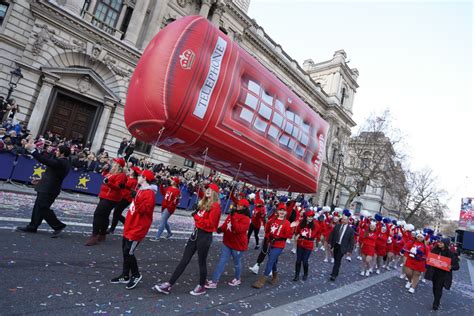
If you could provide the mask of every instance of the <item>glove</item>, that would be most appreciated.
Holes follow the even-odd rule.
[[[120,189],[124,189],[125,188],[125,184],[123,183],[122,182],[119,186]]]
[[[221,227],[219,227],[218,226],[217,231],[218,234],[222,233],[222,231]]]
[[[103,179],[103,183],[105,184],[108,184],[109,180],[108,177],[106,177]]]
[[[235,208],[233,208],[230,213],[230,215],[233,215],[235,212]]]
[[[136,191],[132,190],[131,193],[131,197],[134,198],[136,197],[137,193]]]

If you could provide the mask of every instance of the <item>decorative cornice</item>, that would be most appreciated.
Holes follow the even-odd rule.
[[[25,44],[20,42],[14,38],[13,38],[2,33],[0,33],[0,42],[6,42],[6,43],[15,47],[19,49],[24,50],[26,46]]]
[[[34,16],[48,22],[51,25],[68,33],[73,33],[74,37],[78,37],[84,42],[102,43],[101,45],[114,52],[116,56],[126,55],[122,58],[122,62],[135,66],[142,53],[137,49],[126,45],[111,35],[95,27],[81,18],[70,13],[53,4],[46,1],[34,1],[29,4]],[[45,32],[40,36],[47,37]],[[42,45],[40,40],[38,47]]]

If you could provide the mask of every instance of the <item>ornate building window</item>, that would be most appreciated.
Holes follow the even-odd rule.
[[[6,16],[9,6],[8,2],[0,1],[0,25],[1,27]]]
[[[146,154],[150,154],[152,147],[152,145],[146,143],[138,140],[136,140],[135,146],[135,150],[138,152]]]
[[[95,25],[109,33],[113,33],[119,17],[122,6],[123,5],[122,0],[99,0],[96,6],[94,14],[93,23]]]

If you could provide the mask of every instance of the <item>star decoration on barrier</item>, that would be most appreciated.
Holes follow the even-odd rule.
[[[81,174],[79,178],[79,181],[77,186],[80,187],[87,188],[87,184],[90,180],[90,179],[89,175],[85,174]]]
[[[34,170],[32,176],[33,177],[37,176],[37,177],[41,178],[43,174],[46,170],[41,164],[36,164],[33,169]]]

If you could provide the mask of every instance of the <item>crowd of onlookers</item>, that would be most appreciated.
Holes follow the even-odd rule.
[[[33,137],[36,146],[43,155],[52,156],[58,147],[64,145],[68,146],[72,152],[69,158],[74,171],[102,173],[110,168],[112,158],[121,157],[125,159],[129,165],[134,165],[144,169],[150,169],[155,173],[158,184],[168,184],[170,178],[178,176],[181,180],[181,189],[188,191],[190,195],[195,194],[198,189],[198,184],[207,181],[214,181],[221,189],[221,198],[228,198],[231,191],[236,190],[246,195],[255,192],[255,188],[237,183],[219,175],[215,171],[211,171],[209,175],[204,176],[195,170],[166,165],[161,163],[157,164],[150,161],[148,157],[138,157],[133,155],[135,150],[135,143],[127,138],[123,139],[116,154],[110,155],[103,147],[96,152],[92,151],[90,142],[85,142],[81,139],[67,139],[49,131],[34,137],[27,128],[27,122],[18,121],[14,118],[18,110],[12,111],[12,107],[6,107],[4,99],[0,100],[3,105],[0,117],[4,119],[0,127],[0,153],[10,153],[16,155],[29,155],[23,146]],[[265,199],[276,201],[276,192],[270,191],[265,194]]]

